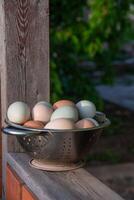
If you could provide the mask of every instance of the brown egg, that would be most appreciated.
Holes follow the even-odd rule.
[[[49,122],[49,124],[48,122],[44,128],[47,129],[74,129],[75,127],[75,125],[73,121],[69,119],[61,118],[57,119],[54,120]]]
[[[76,123],[75,124],[76,128],[92,128],[96,126],[98,124],[94,122],[96,121],[88,119],[83,119],[81,120]]]
[[[63,106],[75,106],[74,102],[73,102],[69,100],[60,100],[56,102],[53,104],[53,109],[56,109]]]
[[[31,121],[27,121],[24,125],[26,127],[30,128],[34,128],[39,129],[44,127],[44,124],[42,122],[38,121],[37,121],[29,120]]]

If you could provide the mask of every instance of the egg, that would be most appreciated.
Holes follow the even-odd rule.
[[[84,119],[83,119],[79,121],[75,124],[76,128],[92,128],[96,126],[99,126],[98,122],[95,120],[90,118],[86,118]]]
[[[86,100],[83,100],[79,101],[76,105],[76,106],[79,112],[79,115],[81,119],[91,117],[89,118],[93,118],[95,116],[96,112],[96,108],[94,104],[90,101]]]
[[[26,103],[19,101],[12,103],[8,108],[7,112],[7,116],[9,120],[10,121],[17,124],[23,124],[30,119],[30,109]]]
[[[94,126],[99,126],[99,125],[98,121],[92,118],[86,118],[87,120],[91,121],[96,125]]]
[[[97,111],[95,117],[94,116],[95,120],[96,120],[101,123],[103,123],[106,119],[106,115],[104,113]]]
[[[49,124],[48,122],[44,128],[47,129],[74,129],[75,127],[74,122],[72,120],[68,119],[60,118],[61,119],[56,119],[52,121],[49,122]]]
[[[46,123],[49,121],[51,116],[53,112],[53,109],[50,107],[49,107],[46,105],[42,103],[39,104],[38,102],[34,107],[32,111],[32,117],[34,121],[40,121]]]
[[[46,101],[41,101],[37,103],[37,105],[40,104],[46,105],[47,106],[51,108],[52,108],[52,107],[51,103],[50,103]]]
[[[77,107],[69,106],[62,106],[64,107],[57,108],[53,113],[51,117],[51,121],[59,118],[63,118],[70,119],[74,121],[77,121],[78,119],[78,112],[76,108]]]
[[[75,106],[74,102],[73,102],[69,100],[60,100],[58,101],[53,104],[53,108],[56,109],[63,106]]]
[[[35,128],[38,129],[44,128],[44,123],[43,123],[39,121],[35,121],[31,120],[26,122],[25,122],[23,126],[31,128]]]

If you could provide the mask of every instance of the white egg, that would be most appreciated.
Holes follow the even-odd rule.
[[[51,117],[51,121],[59,118],[63,118],[70,119],[74,121],[77,121],[78,119],[78,113],[77,108],[76,108],[73,106],[62,106],[64,107],[57,108],[53,113]]]
[[[91,118],[84,118],[86,119],[82,119],[77,122],[76,121],[76,125],[75,123],[76,128],[92,128],[98,126],[99,126],[98,122],[95,120]]]
[[[44,128],[47,129],[74,129],[75,127],[74,122],[72,120],[68,119],[67,119],[59,118],[61,119],[56,119],[52,121],[49,122],[49,124],[48,122]]]
[[[26,122],[26,121],[30,119],[30,109],[26,103],[18,101],[19,102],[15,102],[10,105],[7,111],[7,116],[10,121],[18,124],[22,124]]]
[[[52,104],[46,101],[41,101],[39,102],[35,105],[41,104],[45,105],[51,108],[54,106],[50,105]]]
[[[94,126],[99,126],[99,124],[95,119],[91,118],[86,118],[86,120],[88,120],[94,123],[96,125]]]
[[[49,107],[46,105],[42,103],[39,104],[38,102],[34,107],[32,111],[32,116],[33,120],[38,121],[40,121],[46,123],[49,121],[53,111],[54,110],[50,107]]]
[[[91,118],[95,116],[96,112],[96,108],[94,104],[95,103],[90,102],[92,101],[84,100],[79,101],[76,105],[77,109],[78,107],[79,114],[81,119],[86,118]]]

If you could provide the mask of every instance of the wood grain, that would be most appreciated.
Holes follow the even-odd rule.
[[[5,30],[6,48],[6,66],[2,66],[2,77],[1,75],[3,85],[2,92],[2,104],[5,108],[2,113],[3,118],[5,118],[6,109],[9,104],[15,101],[21,100],[27,102],[31,107],[38,101],[43,99],[48,100],[49,98],[49,41],[49,27],[48,4],[47,0],[36,1],[38,0],[16,0],[18,1],[10,0],[12,1],[5,0],[5,22],[6,26]],[[8,147],[9,151],[21,151],[18,144],[14,137],[9,137]]]
[[[2,198],[2,177],[0,177],[0,183],[1,181],[0,190],[0,198]]]
[[[7,178],[6,185],[7,189],[6,194],[6,200],[37,200],[37,199],[31,192],[25,184],[24,186],[24,184],[19,177],[9,165],[8,164],[6,168],[7,174]]]
[[[2,159],[0,159],[0,179],[2,176]],[[1,183],[1,179],[0,182],[0,188],[2,186]]]
[[[4,95],[2,96],[3,95],[0,96],[1,100],[1,114],[2,125],[4,125],[4,116],[2,116],[3,113],[5,113],[6,103],[6,92],[5,94],[6,85],[2,82],[6,80],[3,78],[2,78],[6,72],[6,63],[5,54],[6,50],[5,43],[5,23],[4,6],[4,0],[1,0],[0,3],[0,50],[1,54],[0,59],[0,81],[1,91],[4,91]],[[3,160],[2,164],[3,172],[3,177],[2,181],[3,189],[3,199],[5,195],[5,184],[6,180],[5,173],[6,165],[5,152],[7,149],[7,137],[6,137],[2,135],[2,150],[3,148],[2,154]],[[2,92],[0,93],[2,94]]]
[[[6,191],[7,189],[6,194],[6,200],[22,200],[21,197],[21,190],[22,184],[21,182],[16,175],[11,169],[9,166],[10,165],[7,165],[6,170],[7,174],[6,183]]]
[[[1,119],[2,121],[1,116],[1,94],[0,97],[0,176],[2,173],[2,130],[1,132],[2,127],[2,123]],[[1,80],[0,82],[0,95],[1,93]],[[2,183],[0,180],[0,187],[2,187]],[[0,22],[0,24],[1,24],[1,23]],[[0,197],[1,197],[1,196],[0,195]]]
[[[1,54],[0,59],[1,84],[2,126],[5,126],[4,121],[8,105],[15,101],[21,100],[26,102],[32,107],[37,101],[42,100],[49,100],[49,15],[48,0],[0,0],[0,50]],[[23,152],[23,150],[17,141],[15,137],[8,136],[3,136],[3,175],[3,184],[5,185],[6,152]]]
[[[22,179],[32,192],[36,194],[39,200],[44,200],[44,196],[46,200],[58,199],[59,200],[112,200],[124,200],[119,195],[106,186],[96,178],[89,173],[84,169],[80,169],[68,172],[52,173],[40,171],[30,167],[29,164],[30,158],[27,154],[23,153],[19,154],[20,153],[10,153],[12,154],[8,154],[8,161],[12,167],[14,167],[15,171],[20,175]]]
[[[48,29],[49,25],[48,8],[48,0],[39,0],[41,1],[33,0],[24,0],[10,1],[6,0],[5,3],[5,17],[7,26],[6,27],[6,41],[7,49],[6,53],[7,71],[7,90],[8,104],[14,101],[18,100],[22,100],[27,102],[31,107],[39,100],[45,99],[48,100],[49,96],[49,69],[48,65],[49,55],[49,34]]]
[[[22,200],[37,200],[37,197],[36,199],[35,194],[34,196],[26,186],[25,184],[23,187],[22,185]]]

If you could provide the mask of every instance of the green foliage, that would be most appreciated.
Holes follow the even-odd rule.
[[[111,61],[116,55],[124,34],[125,30],[129,23],[127,16],[129,10],[129,6],[132,0],[125,0],[127,1],[119,0],[89,0],[85,1],[81,0],[50,0],[50,34],[51,44],[50,42],[51,54],[51,98],[53,102],[60,98],[66,98],[74,100],[83,99],[91,99],[97,104],[99,109],[103,108],[103,103],[95,90],[94,86],[90,77],[90,70],[88,75],[81,66],[79,67],[80,63],[86,60],[92,60],[96,62],[97,66],[104,74],[102,78],[103,82],[111,83],[114,75],[114,71],[111,66]],[[84,17],[85,10],[89,10],[89,15],[86,17]]]

